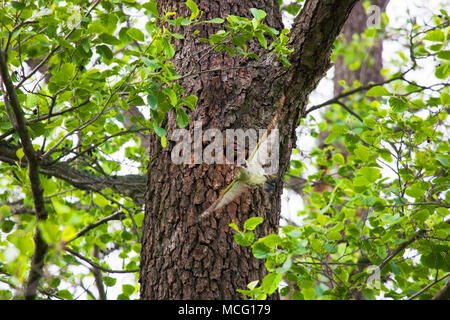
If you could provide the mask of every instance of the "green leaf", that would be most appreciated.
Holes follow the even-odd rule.
[[[22,254],[27,255],[31,254],[34,251],[35,247],[33,239],[33,234],[30,232],[25,233],[19,230],[17,230],[11,234],[6,237],[6,239],[16,247]]]
[[[178,108],[177,110],[176,119],[177,125],[181,128],[183,128],[188,125],[190,120],[188,115],[186,113],[182,108]]]
[[[190,95],[182,99],[183,106],[184,105],[188,107],[193,110],[195,110],[197,103],[198,99],[197,96],[193,95]]]
[[[59,297],[67,300],[73,300],[73,297],[71,293],[66,289],[62,289],[64,290],[60,290],[55,294]]]
[[[113,58],[113,53],[109,47],[105,45],[100,45],[96,46],[96,51],[99,55],[108,60],[114,59]]]
[[[279,235],[277,234],[270,234],[265,237],[258,240],[259,241],[261,241],[265,245],[270,248],[273,248],[281,243],[281,239]]]
[[[153,123],[153,127],[154,131],[157,135],[161,137],[165,137],[167,132],[166,131],[165,129],[160,127],[154,122]]]
[[[279,283],[282,281],[283,275],[282,273],[275,273],[274,272],[267,274],[264,278],[262,284],[262,288],[265,294],[271,294],[275,292],[278,288]]]
[[[200,11],[197,5],[194,1],[190,0],[188,0],[184,3],[188,6],[192,13],[191,14],[190,18],[191,22],[193,20],[199,15]]]
[[[167,56],[167,57],[171,58],[175,55],[175,51],[172,45],[168,40],[169,39],[165,38],[162,41],[162,43],[164,52]]]
[[[117,280],[118,279],[114,278],[108,276],[104,276],[103,279],[103,281],[106,286],[111,287],[115,285],[117,281]]]
[[[418,199],[422,198],[425,195],[426,189],[424,189],[419,183],[415,183],[409,186],[408,186],[405,192],[408,196]]]
[[[153,59],[151,60],[148,58],[144,56],[141,56],[141,60],[145,63],[144,64],[153,70],[157,69],[159,62],[157,59]]]
[[[360,175],[366,179],[369,183],[373,183],[381,177],[380,169],[371,167],[363,167],[357,171],[357,174]]]
[[[167,145],[167,138],[164,136],[160,137],[161,139],[161,145],[164,149]]]
[[[331,240],[337,241],[342,239],[342,235],[337,231],[332,231],[327,234],[327,238]]]
[[[262,242],[260,241],[256,241],[252,246],[252,252],[255,258],[260,259],[265,259],[270,253],[271,249]]]
[[[20,162],[24,156],[24,153],[23,148],[20,148],[16,150],[16,155],[18,158]]]
[[[335,139],[342,136],[344,133],[348,132],[348,130],[347,126],[339,124],[338,125],[334,125],[330,131],[332,131],[331,132],[325,140],[325,143],[330,143]]]
[[[442,42],[445,40],[445,36],[444,32],[440,29],[435,29],[430,31],[429,31],[423,39],[424,40],[426,40],[434,42]]]
[[[44,221],[40,221],[39,224],[39,228],[41,232],[43,239],[48,243],[54,244],[59,242],[61,233],[59,224],[54,223],[50,220],[46,220]]]
[[[302,292],[303,295],[305,300],[312,300],[316,297],[316,293],[314,289],[315,288],[302,288],[301,292]]]
[[[8,205],[4,205],[0,207],[0,218],[5,218],[10,216],[11,214],[11,209]]]
[[[436,68],[435,72],[435,76],[439,79],[447,79],[450,74],[450,63],[443,63],[443,62]]]
[[[215,18],[210,20],[204,21],[202,22],[204,23],[209,23],[220,24],[224,22],[224,19],[219,18]]]
[[[114,36],[111,35],[106,33],[102,33],[98,38],[102,43],[104,43],[112,45],[118,45],[122,42]]]
[[[123,286],[122,284],[122,290],[123,294],[127,295],[128,296],[129,296],[135,292],[135,287],[132,285],[128,284],[124,284]]]
[[[11,232],[15,224],[15,222],[11,220],[5,220],[1,222],[1,229],[4,233],[8,233]]]
[[[437,56],[438,58],[446,60],[450,60],[450,50],[443,50],[439,52],[438,51]]]
[[[229,224],[229,227],[236,231],[236,232],[240,232],[239,227],[233,222]]]
[[[388,150],[390,149],[380,149],[379,148],[378,153],[383,159],[389,163],[392,161],[392,156],[390,151]]]
[[[137,41],[143,42],[145,39],[145,37],[142,31],[136,28],[131,28],[127,30],[127,34],[133,39]]]
[[[345,158],[341,155],[343,154],[337,153],[333,155],[332,160],[338,164],[345,164]]]
[[[389,104],[392,108],[392,111],[399,113],[406,111],[408,108],[408,106],[404,100],[400,98],[395,97],[391,97],[389,100]]]
[[[240,245],[245,247],[248,246],[252,245],[255,235],[253,232],[248,232],[244,233],[242,232],[238,232],[240,233],[233,234],[233,236],[236,242]]]
[[[22,3],[17,1],[12,1],[11,3],[12,7],[18,11],[24,10],[26,8],[25,4]]]
[[[253,8],[250,9],[250,10],[255,19],[259,22],[263,20],[266,16],[267,15],[265,11],[259,9]]]
[[[177,94],[176,93],[173,89],[169,88],[168,88],[164,90],[165,93],[168,97],[170,101],[173,106],[176,106],[178,102]]]
[[[448,167],[449,163],[449,158],[444,156],[436,156],[436,158],[443,166]]]
[[[381,86],[376,86],[374,87],[373,87],[369,90],[366,92],[366,96],[370,97],[383,96],[389,96],[391,95],[388,90]]]
[[[257,226],[263,222],[263,218],[261,217],[253,217],[248,219],[247,219],[244,224],[243,229],[245,231],[250,230],[254,230]]]
[[[258,31],[255,35],[257,38],[259,42],[264,49],[267,49],[267,41],[264,35],[265,34],[263,34],[259,32]]]
[[[159,13],[157,7],[156,0],[150,0],[149,2],[148,0],[146,4],[144,4],[144,7],[146,7],[152,15],[152,16],[156,18],[159,17]]]
[[[363,120],[364,125],[369,128],[375,128],[377,125],[378,124],[376,120],[375,120],[371,117],[365,117]]]
[[[155,110],[156,112],[157,108],[157,99],[154,95],[150,94],[148,94],[147,97],[147,101],[149,106],[151,110]]]
[[[370,157],[371,159],[371,154],[370,149],[365,146],[361,144],[357,144],[359,145],[355,148],[354,153],[357,157],[359,159],[365,162],[369,161]]]
[[[426,266],[433,269],[438,268],[443,270],[446,272],[450,271],[450,256],[449,258],[450,247],[445,245],[433,245],[432,248],[431,253],[422,255],[421,262]]]

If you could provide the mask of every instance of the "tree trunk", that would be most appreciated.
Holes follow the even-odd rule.
[[[175,43],[174,65],[180,75],[188,74],[193,67],[202,72],[199,76],[183,78],[181,82],[186,95],[194,94],[199,98],[197,109],[189,114],[191,120],[189,130],[193,138],[194,121],[201,121],[203,132],[209,128],[226,129],[266,128],[277,114],[280,139],[280,155],[277,182],[271,194],[259,189],[248,190],[238,199],[218,211],[205,220],[195,224],[196,218],[213,203],[221,189],[231,182],[234,170],[232,165],[211,165],[205,164],[175,165],[171,160],[171,152],[176,142],[168,141],[166,148],[162,148],[158,137],[152,135],[150,139],[150,156],[147,185],[145,218],[143,226],[140,279],[141,287],[141,299],[238,299],[243,297],[235,290],[245,288],[250,281],[261,280],[265,274],[264,262],[253,258],[250,249],[238,245],[233,238],[233,233],[228,226],[233,220],[239,225],[249,217],[260,216],[265,221],[255,229],[256,238],[277,231],[279,219],[283,175],[289,164],[291,152],[296,140],[295,128],[297,127],[309,94],[330,66],[329,57],[333,43],[356,0],[337,0],[331,1],[314,0],[306,2],[304,8],[296,20],[290,35],[290,46],[296,51],[288,57],[292,65],[288,68],[283,67],[275,56],[264,54],[255,41],[248,44],[249,49],[259,52],[261,56],[257,67],[249,67],[256,62],[215,52],[207,55],[197,64],[208,46],[192,36],[194,29],[174,29],[184,34],[185,38]],[[249,8],[260,8],[268,12],[264,23],[281,31],[282,23],[277,0],[230,1],[220,0],[196,1],[204,13],[202,19],[223,18],[230,14],[251,17]],[[171,10],[187,17],[190,13],[183,2],[159,0],[158,5],[160,14]],[[208,37],[218,30],[218,25],[204,24],[194,28],[200,31],[199,37]],[[175,113],[170,113],[165,124],[169,139],[176,128]],[[223,71],[207,72],[212,69],[223,69]]]

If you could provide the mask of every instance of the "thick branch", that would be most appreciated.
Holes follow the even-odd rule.
[[[419,238],[423,236],[426,232],[425,230],[419,230],[411,237],[401,244],[394,250],[392,252],[378,267],[378,270],[382,270],[392,259],[405,249],[412,243],[416,241]]]
[[[293,71],[289,72],[292,77],[292,80],[296,83],[305,81],[304,74],[306,72],[310,73],[316,71],[320,73],[316,75],[318,81],[330,66],[330,55],[333,45],[354,5],[359,1],[355,0],[336,0],[330,1],[312,0],[306,2],[300,13],[295,20],[294,26],[292,30],[290,43],[293,47],[295,51],[289,58],[292,66],[297,72]]]
[[[408,298],[408,300],[411,300],[419,296],[423,293],[430,289],[432,286],[450,276],[450,274],[446,274],[446,275],[440,278],[435,280],[413,295]],[[445,286],[439,293],[432,298],[432,300],[446,300],[444,295],[447,295],[447,300],[449,297],[449,283],[447,282]],[[436,299],[436,296],[437,296],[438,299]]]
[[[14,116],[12,123],[16,130],[19,136],[24,153],[28,163],[28,172],[33,200],[34,204],[37,222],[46,219],[48,214],[45,208],[44,198],[39,176],[39,161],[33,148],[32,142],[27,129],[26,122],[14,85],[10,77],[6,61],[6,57],[4,52],[0,49],[0,69],[1,77],[6,89],[7,97],[4,96],[4,102],[7,109],[11,106]],[[43,273],[44,259],[48,249],[47,245],[40,235],[40,231],[37,227],[34,237],[35,247],[35,251],[32,258],[30,272],[25,287],[25,299],[35,299],[38,285]]]
[[[5,58],[4,52],[0,50],[0,69],[2,80],[6,88],[7,97],[4,97],[5,106],[8,108],[10,106],[13,112],[14,116],[13,124],[19,136],[24,153],[28,163],[28,168],[32,194],[38,219],[46,219],[47,213],[44,204],[43,192],[39,178],[39,164],[28,131],[25,118],[13,84],[11,79],[9,73]]]
[[[450,298],[450,281],[447,281],[447,282],[443,288],[436,294],[433,296],[432,300],[449,300]]]
[[[61,179],[75,187],[80,189],[98,192],[106,188],[110,188],[115,192],[128,197],[132,198],[137,205],[143,205],[146,182],[145,176],[135,175],[113,176],[98,176],[86,171],[80,171],[65,162],[51,164],[52,160],[45,158],[41,161],[40,171],[41,173]],[[19,161],[16,155],[17,146],[5,143],[0,141],[0,161],[8,163],[15,166]],[[21,165],[23,166],[27,165],[27,160],[22,158]]]

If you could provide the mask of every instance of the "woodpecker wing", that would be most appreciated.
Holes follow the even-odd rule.
[[[264,183],[266,179],[265,175],[266,173],[263,167],[269,159],[272,149],[272,144],[277,143],[278,131],[271,129],[269,136],[267,130],[264,135],[263,135],[247,160],[247,180],[253,185],[258,185]],[[218,199],[206,210],[199,216],[199,220],[203,220],[217,210],[223,207],[235,199],[249,187],[249,184],[242,180],[242,176],[238,176],[221,192]]]
[[[252,168],[248,168],[251,170],[257,170],[261,174],[266,174],[263,168],[268,162],[272,153],[274,144],[278,142],[278,132],[276,127],[271,130],[269,136],[267,130],[261,138],[255,148],[250,155],[247,162]]]

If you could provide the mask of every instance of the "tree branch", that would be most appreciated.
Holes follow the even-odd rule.
[[[450,273],[430,283],[422,289],[414,294],[407,299],[410,300],[411,300],[417,297],[428,290],[429,289],[434,285],[439,282],[445,279],[450,276]],[[434,300],[446,300],[445,297],[445,292],[447,295],[447,300],[449,297],[449,284],[448,282],[441,291],[436,295],[431,299]],[[442,296],[440,295],[443,290]],[[435,299],[436,296],[437,296],[438,299]]]
[[[396,256],[402,251],[408,247],[408,246],[419,238],[423,236],[426,232],[425,230],[419,230],[411,237],[401,244],[394,250],[392,252],[386,259],[382,261],[382,263],[376,268],[380,271]]]
[[[115,213],[87,226],[81,230],[71,239],[65,242],[65,244],[67,244],[82,236],[86,233],[100,225],[109,221],[115,220],[119,220],[120,218],[124,216],[124,213],[121,211],[119,211]]]
[[[65,114],[65,113],[73,111],[85,105],[89,102],[89,99],[86,99],[78,105],[61,111],[56,113],[45,114],[33,119],[28,120],[26,121],[26,125],[30,125],[34,123],[52,118],[61,115]],[[6,137],[15,132],[15,130],[14,129],[10,129],[0,136],[0,140],[4,139]]]
[[[372,83],[368,85],[359,87],[342,93],[324,102],[317,105],[311,107],[305,111],[305,115],[306,115],[316,110],[329,105],[336,103],[342,105],[340,101],[341,99],[362,91],[367,91],[372,88],[376,86],[382,86],[396,80],[400,80],[405,78],[404,77],[408,72],[412,70],[411,68],[406,71],[401,74],[401,75],[394,77],[382,82],[376,83]],[[346,110],[350,112],[348,108],[345,108]]]
[[[109,176],[98,176],[86,171],[80,171],[73,167],[68,162],[54,163],[52,159],[45,158],[41,160],[40,173],[55,177],[65,181],[76,188],[97,192],[109,187],[116,193],[132,198],[137,205],[142,205],[144,202],[144,197],[146,185],[146,177],[139,175]],[[18,147],[4,142],[0,142],[0,161],[8,163],[16,166],[19,161],[16,154]],[[23,167],[27,165],[27,160],[23,158],[20,163]]]
[[[34,204],[37,224],[43,220],[47,219],[47,212],[45,206],[44,198],[39,176],[39,161],[34,150],[31,139],[29,135],[24,116],[15,88],[10,76],[6,60],[6,54],[0,49],[0,69],[1,77],[7,93],[3,99],[7,110],[11,105],[14,115],[14,119],[13,124],[19,136],[21,143],[28,165],[28,172],[33,200]],[[38,285],[43,273],[44,259],[49,247],[42,238],[38,227],[36,227],[34,238],[35,246],[35,250],[32,258],[30,272],[25,287],[25,299],[30,300],[35,300]]]
[[[443,288],[437,293],[432,297],[432,300],[449,300],[450,298],[450,281],[447,281],[447,282]]]
[[[92,261],[69,248],[64,248],[65,251],[86,262],[93,267],[99,270],[109,273],[134,273],[139,272],[139,269],[125,270],[114,270],[106,268]]]

